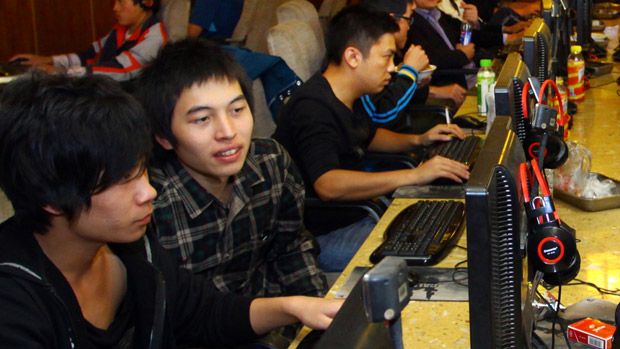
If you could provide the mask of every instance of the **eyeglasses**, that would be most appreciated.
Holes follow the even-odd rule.
[[[413,16],[396,15],[392,15],[396,18],[402,19],[406,21],[411,26],[414,21],[414,20]]]

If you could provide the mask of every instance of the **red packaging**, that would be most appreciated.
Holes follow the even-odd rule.
[[[591,318],[587,318],[569,325],[567,332],[569,339],[579,343],[585,344],[593,348],[606,349],[611,349],[613,336],[616,328],[615,326]]]

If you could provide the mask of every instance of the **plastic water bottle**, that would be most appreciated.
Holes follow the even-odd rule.
[[[495,82],[495,73],[491,68],[492,64],[492,60],[488,59],[482,59],[480,62],[480,69],[478,70],[477,77],[476,88],[477,86],[477,94],[478,112],[483,115],[487,115],[488,108],[486,96],[491,92],[493,83]]]
[[[472,27],[469,23],[465,22],[463,22],[461,26],[460,41],[461,45],[468,45],[471,41],[472,31]]]
[[[580,45],[571,45],[571,53],[568,58],[568,90],[569,92],[568,97],[569,101],[576,102],[580,102],[584,100],[585,94],[584,86],[585,70],[585,61],[581,53],[582,49]]]

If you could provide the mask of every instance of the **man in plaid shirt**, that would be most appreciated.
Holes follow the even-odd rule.
[[[163,246],[171,252],[181,266],[207,277],[219,291],[258,296],[299,295],[323,295],[326,290],[326,281],[316,262],[316,242],[302,225],[304,192],[303,182],[287,152],[275,141],[268,139],[251,140],[253,124],[250,89],[242,69],[219,47],[200,41],[187,40],[166,46],[140,77],[138,94],[151,118],[159,153],[150,169],[151,182],[158,192],[151,225]]]

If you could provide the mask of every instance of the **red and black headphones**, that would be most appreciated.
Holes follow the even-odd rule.
[[[559,285],[567,283],[576,277],[580,268],[580,256],[576,245],[575,230],[560,220],[558,213],[555,209],[548,185],[536,159],[531,159],[531,173],[526,162],[520,165],[521,185],[523,194],[526,213],[529,219],[530,232],[528,238],[528,256],[531,264],[535,270],[543,273],[545,282],[552,285]],[[538,186],[543,195],[538,195]]]
[[[526,137],[524,146],[526,153],[531,159],[535,159],[539,158],[540,149],[544,149],[544,167],[549,168],[556,168],[562,165],[568,159],[568,149],[564,140],[567,136],[568,129],[567,126],[570,117],[563,109],[561,98],[558,87],[553,80],[545,80],[542,85],[539,92],[533,91],[538,103],[544,104],[551,99],[556,101],[558,115],[556,123],[545,128],[534,127],[534,124]],[[529,108],[528,97],[530,88],[534,89],[528,81],[524,86],[522,96],[522,106],[524,119],[529,119]],[[553,95],[553,98],[547,98],[547,92],[548,87]]]

